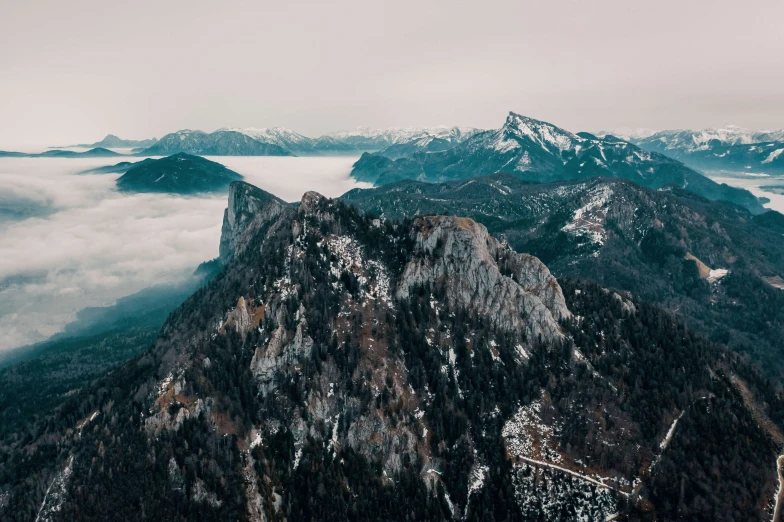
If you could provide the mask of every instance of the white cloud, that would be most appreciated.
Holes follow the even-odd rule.
[[[107,159],[2,158],[0,162],[0,200],[20,197],[56,208],[53,214],[0,224],[0,351],[48,338],[73,319],[77,311],[87,306],[106,306],[121,297],[157,283],[177,280],[192,272],[199,263],[217,256],[223,212],[226,205],[226,195],[206,197],[181,197],[151,194],[123,194],[113,190],[117,174],[77,174],[82,170],[115,162]],[[212,158],[245,175],[247,180],[287,200],[297,200],[305,190],[317,190],[335,197],[356,185],[346,177],[354,160],[345,158]]]

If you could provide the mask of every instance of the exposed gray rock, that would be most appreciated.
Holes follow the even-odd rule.
[[[318,193],[313,191],[307,191],[302,197],[300,205],[300,211],[307,215],[312,214],[319,203],[326,199],[325,197]]]
[[[562,337],[557,320],[570,316],[560,287],[547,268],[535,257],[513,252],[489,235],[486,228],[470,219],[447,216],[429,216],[416,219],[411,230],[415,240],[415,254],[405,269],[398,287],[398,298],[406,298],[411,287],[427,283],[433,286],[444,285],[450,306],[463,308],[488,318],[499,327],[508,330],[522,330],[529,342],[539,339],[552,340]]]
[[[333,216],[329,212],[319,208],[321,203],[327,200],[327,198],[317,192],[309,191],[303,195],[299,208],[300,213],[305,216],[311,216],[323,221],[329,222],[333,220]]]
[[[225,265],[244,251],[248,243],[263,226],[281,222],[277,218],[285,213],[295,214],[295,209],[282,200],[252,185],[242,182],[235,182],[230,185],[229,193],[228,208],[225,210],[219,250],[221,262]]]
[[[309,355],[313,344],[312,340],[306,333],[306,324],[303,319],[298,325],[293,337],[289,340],[289,335],[284,327],[280,326],[273,332],[269,341],[266,346],[258,346],[251,361],[251,370],[256,378],[261,392],[265,395],[272,390],[275,375],[285,367],[296,363],[303,357]]]

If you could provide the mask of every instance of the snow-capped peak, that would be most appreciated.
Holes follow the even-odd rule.
[[[721,128],[709,128],[698,130],[667,130],[655,133],[645,140],[650,141],[659,141],[665,144],[666,149],[682,149],[688,151],[706,150],[711,142],[717,141],[724,145],[742,145],[778,141],[784,141],[784,130],[753,130],[734,125],[728,125]]]
[[[347,130],[339,131],[327,134],[327,136],[339,139],[343,139],[357,137],[372,139],[384,140],[391,144],[401,143],[426,136],[452,140],[459,139],[469,136],[477,132],[477,129],[468,127],[450,126],[442,126],[432,127],[416,127],[377,129],[366,127],[359,127],[354,130]]]
[[[620,127],[609,130],[599,131],[595,133],[596,136],[604,138],[609,135],[611,135],[627,141],[646,138],[657,133],[659,131],[644,127],[635,128],[627,127]]]
[[[310,141],[311,139],[289,129],[282,127],[262,128],[248,127],[246,128],[221,128],[220,131],[231,131],[241,133],[256,140],[277,145],[283,147],[293,144],[298,144]]]
[[[549,123],[531,118],[510,111],[502,130],[505,136],[517,138],[521,140],[529,140],[552,152],[554,148],[561,152],[573,148],[575,144],[581,142],[582,138],[570,132],[555,126]]]

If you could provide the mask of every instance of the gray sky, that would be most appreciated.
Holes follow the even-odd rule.
[[[511,109],[576,131],[622,127],[703,127],[735,124],[756,128],[784,128],[784,39],[781,35],[784,6],[782,0],[754,1],[695,0],[487,1],[334,1],[293,2],[138,1],[126,3],[100,1],[1,2],[0,12],[0,150],[32,144],[62,144],[96,140],[109,132],[130,138],[144,138],[184,128],[211,130],[223,126],[284,126],[311,135],[342,128],[452,124],[497,128]]]

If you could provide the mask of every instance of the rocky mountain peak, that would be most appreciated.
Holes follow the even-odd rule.
[[[470,219],[448,216],[425,216],[414,221],[411,234],[414,239],[414,255],[405,268],[398,287],[398,298],[406,298],[414,285],[429,284],[433,287],[443,286],[450,306],[461,307],[488,319],[501,329],[523,331],[528,341],[539,339],[556,340],[561,338],[558,320],[570,316],[560,287],[547,268],[535,257],[516,253],[488,234],[487,228]]]
[[[312,215],[315,211],[319,204],[325,200],[326,198],[322,195],[314,191],[308,191],[302,196],[299,208],[300,212],[306,215]]]
[[[225,265],[246,249],[249,240],[263,227],[272,223],[276,217],[288,210],[293,210],[286,202],[265,191],[247,183],[238,181],[231,184],[229,190],[228,206],[225,210],[219,250],[221,260]]]
[[[510,111],[502,130],[506,136],[516,138],[522,140],[528,140],[533,142],[547,150],[554,153],[572,149],[577,142],[581,141],[580,137],[570,132],[549,123],[531,118]]]

